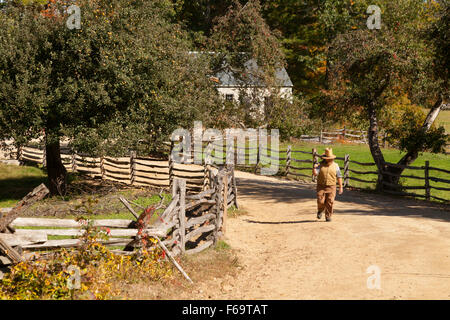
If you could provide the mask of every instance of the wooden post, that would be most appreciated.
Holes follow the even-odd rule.
[[[345,142],[346,136],[346,126],[344,126],[343,131],[343,139]]]
[[[22,146],[19,146],[17,150],[17,156],[16,154],[17,161],[18,159],[20,163],[21,162],[23,161],[23,151]]]
[[[237,189],[235,175],[234,170],[234,166],[232,169],[232,185],[234,197],[234,201],[236,209],[239,209],[237,198]]]
[[[45,167],[46,167],[47,163],[46,158],[46,149],[45,145],[43,151],[42,166]]]
[[[377,188],[379,192],[383,192],[383,179],[382,170],[381,173],[379,169],[378,171],[377,169],[378,173]]]
[[[100,168],[101,178],[102,180],[106,179],[104,177],[105,173],[104,162],[104,158],[103,154],[100,158]]]
[[[287,176],[289,174],[289,170],[291,162],[291,145],[288,145],[286,155],[286,166],[285,175]]]
[[[173,196],[175,195],[173,192],[174,179],[173,178],[173,158],[172,154],[174,146],[174,142],[172,140],[171,142],[169,154],[168,160],[169,174],[169,188],[173,189],[172,190]]]
[[[226,232],[227,211],[228,203],[227,197],[228,191],[228,173],[226,172],[223,177],[223,184],[224,188],[223,195],[223,214],[222,231],[224,235]]]
[[[345,155],[344,166],[344,186],[346,189],[349,185],[349,163],[350,155],[348,154]]]
[[[425,161],[425,192],[426,200],[430,201],[430,190],[429,173],[429,161]]]
[[[135,162],[137,154],[136,151],[131,151],[130,154],[130,185],[133,185],[135,181],[136,167],[136,162]]]
[[[185,242],[186,226],[185,207],[186,185],[186,180],[184,179],[177,179],[178,181],[178,190],[180,198],[179,199],[179,221],[180,227],[179,232],[180,242],[179,244],[181,252],[183,255],[185,252]]]
[[[255,175],[257,172],[257,170],[260,163],[260,159],[261,145],[260,147],[261,142],[259,138],[258,140],[257,147],[257,156],[256,163],[254,171]]]
[[[76,153],[73,153],[71,156],[71,162],[72,172],[76,172],[77,168],[76,161]]]
[[[222,181],[221,177],[222,173],[220,170],[219,173],[215,176],[214,180],[215,184],[215,215],[216,213],[215,225],[216,227],[214,231],[214,245],[216,245],[219,239],[219,232],[221,225],[222,200],[223,198],[221,197],[222,189]]]
[[[313,160],[312,158],[313,162],[313,170],[315,169],[315,165],[318,163],[317,160],[317,152],[316,148],[313,148],[312,150]],[[316,177],[314,174],[312,177],[312,182],[316,182]]]

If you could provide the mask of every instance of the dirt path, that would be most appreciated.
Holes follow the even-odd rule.
[[[216,292],[211,292],[211,298],[228,299],[450,299],[450,212],[435,206],[425,206],[415,201],[349,191],[337,197],[333,222],[317,221],[314,186],[244,173],[237,172],[239,203],[249,214],[228,220],[226,241],[236,250],[243,269],[236,277],[227,279]],[[370,275],[366,271],[371,264],[381,268],[381,289],[367,289],[367,280]]]

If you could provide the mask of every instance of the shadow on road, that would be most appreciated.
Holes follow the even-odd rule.
[[[246,219],[244,221],[249,222],[247,223],[264,224],[293,224],[310,223],[314,223],[321,222],[318,220],[310,220],[292,221],[259,221]]]
[[[399,216],[410,217],[420,217],[433,219],[450,222],[450,206],[442,204],[423,201],[374,193],[359,191],[346,190],[343,195],[336,195],[336,202],[345,203],[347,208],[350,207],[353,209],[340,209],[338,204],[334,213],[339,214],[370,215]],[[239,195],[262,201],[273,201],[279,203],[300,203],[308,201],[314,201],[316,198],[315,185],[306,183],[286,181],[271,181],[259,179],[255,179],[237,178],[238,193]],[[287,223],[304,223],[301,221],[295,222],[284,222]]]

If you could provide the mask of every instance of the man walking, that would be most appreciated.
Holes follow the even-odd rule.
[[[340,169],[337,163],[334,162],[335,157],[331,148],[326,148],[325,153],[320,157],[323,159],[320,164],[316,164],[313,170],[313,175],[318,176],[317,181],[317,199],[318,209],[317,218],[321,220],[323,211],[325,211],[325,217],[327,222],[330,222],[333,214],[333,206],[336,193],[336,181],[339,185],[339,194],[343,194],[342,175]]]

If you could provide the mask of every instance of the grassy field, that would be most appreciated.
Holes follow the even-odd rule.
[[[24,166],[19,166],[0,164],[0,207],[11,207],[19,200],[28,193],[35,187],[42,183],[47,183],[47,174],[41,169],[36,167]]]
[[[436,118],[436,123],[445,127],[446,131],[446,132],[450,134],[450,110],[443,110],[445,111],[441,111],[437,119]]]

